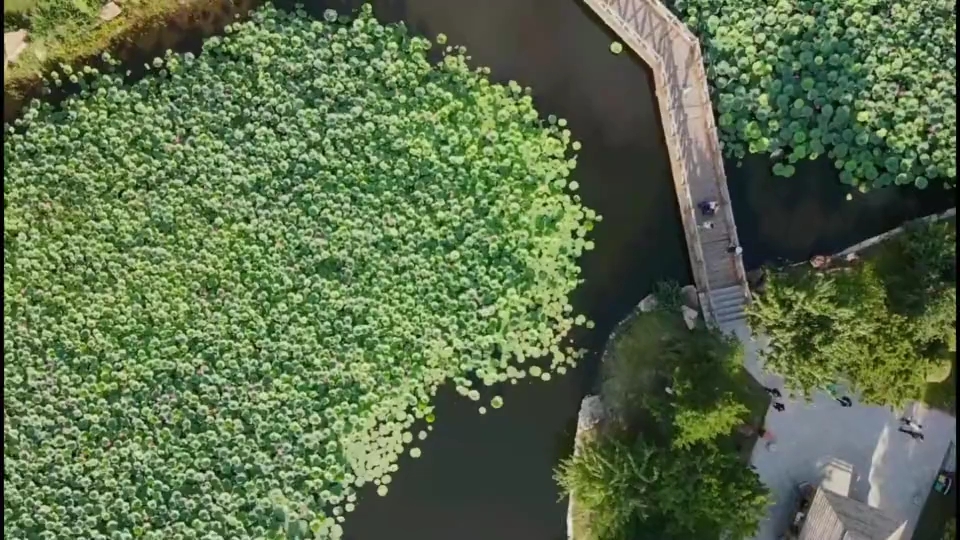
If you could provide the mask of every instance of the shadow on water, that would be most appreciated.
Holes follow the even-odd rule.
[[[939,212],[956,206],[956,189],[946,190],[934,182],[925,190],[908,187],[894,187],[862,194],[854,191],[852,201],[845,200],[850,188],[841,184],[832,163],[827,159],[798,163],[796,177],[784,178],[773,176],[768,158],[751,155],[738,169],[735,161],[727,160],[725,165],[740,241],[744,248],[744,262],[748,269],[783,261],[802,261],[818,254],[830,254],[901,225],[904,221]]]
[[[478,404],[458,395],[447,385],[436,395],[437,420],[418,460],[403,456],[387,497],[377,497],[373,486],[362,489],[360,503],[346,523],[346,540],[560,540],[565,538],[565,501],[560,501],[551,473],[558,459],[570,453],[580,399],[593,383],[597,369],[596,355],[614,325],[661,279],[692,283],[674,189],[648,69],[631,54],[611,55],[607,49],[613,37],[579,2],[572,0],[375,0],[375,14],[384,21],[404,20],[415,33],[431,37],[445,32],[451,44],[466,45],[475,65],[491,66],[493,79],[532,87],[538,110],[568,119],[573,135],[583,143],[576,174],[584,202],[605,217],[591,234],[598,248],[581,259],[583,283],[573,294],[573,306],[596,322],[596,330],[573,335],[576,344],[594,351],[578,368],[549,382],[527,381],[498,390],[505,399],[505,408],[478,415]],[[811,162],[799,167],[797,179],[770,178],[765,159],[751,159],[739,170],[728,163],[727,169],[741,239],[749,266],[777,258],[804,259],[817,252],[834,250],[894,226],[901,220],[951,206],[954,194],[879,192],[848,203],[828,164]],[[198,51],[202,38],[220,32],[235,10],[212,15],[186,15],[172,26],[148,31],[136,45],[122,45],[119,56],[136,66],[167,49]],[[304,1],[317,16],[327,7],[356,8],[360,2]],[[5,121],[13,116],[5,105]]]

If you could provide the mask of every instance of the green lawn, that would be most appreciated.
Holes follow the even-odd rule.
[[[99,15],[102,4],[101,0],[4,0],[4,32],[22,29],[28,30],[27,49],[7,68],[4,78],[4,91],[14,96],[23,90],[23,85],[36,78],[46,67],[60,63],[73,64],[79,59],[97,55],[119,40],[136,37],[138,29],[150,26],[185,9],[195,12],[217,8],[225,4],[222,0],[192,0],[186,9],[181,0],[124,0],[115,2],[122,7],[122,13],[111,21],[100,21]]]

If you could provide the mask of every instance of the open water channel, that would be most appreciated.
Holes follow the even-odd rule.
[[[578,345],[598,352],[610,331],[659,280],[671,279],[684,284],[692,282],[678,209],[648,69],[631,54],[612,55],[608,48],[613,37],[581,2],[571,0],[375,0],[375,13],[383,20],[403,20],[418,34],[432,37],[445,32],[451,44],[465,44],[476,65],[490,66],[493,78],[532,87],[538,110],[567,118],[575,137],[583,142],[576,175],[584,202],[605,217],[592,232],[597,248],[582,258],[584,283],[574,294],[573,305],[597,323],[595,330],[575,336]],[[386,498],[366,489],[346,525],[346,540],[564,540],[566,501],[560,500],[551,470],[571,449],[579,401],[592,385],[598,362],[593,354],[576,369],[549,382],[525,382],[502,389],[505,407],[480,416],[475,403],[444,387],[437,396],[437,420],[419,459],[403,458]],[[898,225],[901,221],[955,206],[955,192],[932,187],[925,192],[892,189],[847,200],[828,161],[801,164],[795,179],[772,178],[766,159],[753,158],[739,168],[728,162],[726,168],[747,268],[781,260],[803,260],[815,254],[831,252]],[[303,2],[312,9],[356,7],[360,2]],[[195,48],[199,40],[187,35],[177,48]]]

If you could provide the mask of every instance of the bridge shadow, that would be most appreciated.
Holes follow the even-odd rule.
[[[660,125],[673,164],[672,173],[688,246],[690,262],[698,289],[702,292],[738,285],[746,286],[745,272],[739,255],[730,255],[717,249],[717,245],[739,244],[724,172],[719,138],[713,119],[713,111],[698,39],[664,5],[654,0],[585,0],[585,4],[607,24],[652,71],[656,82]],[[720,219],[714,221],[715,229],[700,231],[695,206],[701,200],[718,200],[722,207]]]

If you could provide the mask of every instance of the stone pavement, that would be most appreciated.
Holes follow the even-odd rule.
[[[833,457],[853,465],[853,476],[849,496],[881,509],[893,518],[908,520],[906,539],[911,535],[924,503],[950,444],[956,438],[956,418],[937,410],[930,410],[919,404],[912,404],[907,410],[923,425],[924,441],[916,441],[898,430],[900,415],[889,408],[861,405],[854,401],[853,407],[845,408],[826,393],[817,393],[809,403],[784,396],[785,411],[768,410],[765,426],[775,442],[771,450],[760,440],[754,449],[751,461],[763,481],[771,490],[774,503],[754,540],[776,540],[787,529],[798,497],[796,486],[801,482],[819,483],[823,465]],[[747,370],[765,386],[782,388],[780,376],[762,372],[756,353],[762,342],[751,341],[746,323],[742,321],[723,330],[735,332],[745,344]]]

